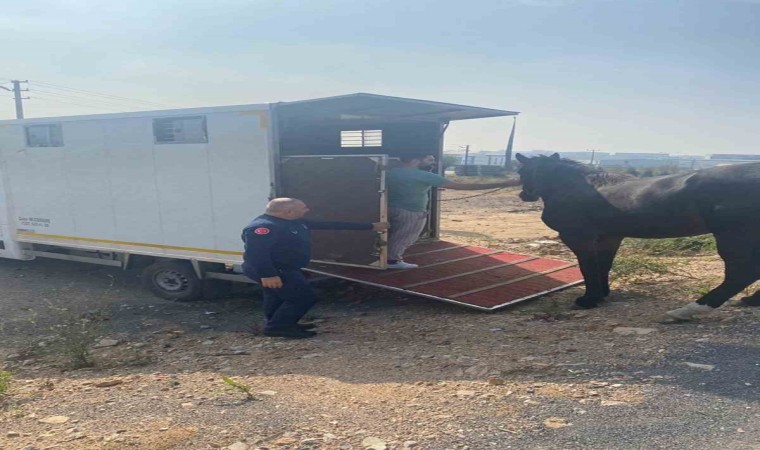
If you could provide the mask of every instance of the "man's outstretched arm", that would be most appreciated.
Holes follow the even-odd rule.
[[[306,224],[309,229],[314,230],[371,230],[379,232],[387,230],[389,227],[387,222],[369,223],[341,222],[317,221],[303,220],[303,223]]]
[[[519,178],[498,183],[484,183],[480,184],[472,183],[459,183],[448,181],[439,186],[440,188],[458,190],[481,190],[501,188],[520,186],[521,184]]]

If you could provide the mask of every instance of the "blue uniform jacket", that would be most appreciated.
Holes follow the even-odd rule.
[[[311,259],[311,253],[310,230],[372,230],[372,223],[324,222],[305,220],[287,220],[264,214],[253,219],[243,230],[242,239],[245,244],[243,271],[246,275],[255,280],[262,278],[279,276],[279,270],[298,269],[305,267]]]

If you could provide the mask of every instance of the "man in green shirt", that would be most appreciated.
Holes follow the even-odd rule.
[[[388,248],[388,268],[397,269],[416,269],[417,265],[403,261],[403,254],[419,237],[426,223],[428,212],[429,195],[432,187],[460,190],[481,190],[515,186],[520,184],[519,180],[512,180],[500,183],[474,184],[455,183],[437,174],[428,171],[435,165],[435,157],[430,153],[410,156],[401,157],[402,166],[388,170],[386,178],[388,194],[389,220],[390,224]]]

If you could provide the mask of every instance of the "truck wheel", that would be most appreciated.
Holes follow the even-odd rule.
[[[180,301],[191,301],[201,299],[203,292],[201,280],[197,276],[189,263],[182,261],[159,261],[145,268],[143,272],[142,279],[145,286],[153,293],[157,296],[166,299]]]

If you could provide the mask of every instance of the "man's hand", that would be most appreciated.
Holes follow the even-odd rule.
[[[280,277],[278,276],[274,276],[276,277],[269,277],[261,278],[261,283],[262,287],[267,288],[277,289],[282,287],[283,283]]]
[[[379,222],[377,223],[373,223],[372,226],[373,231],[379,232],[383,232],[389,229],[390,227],[388,222]]]

